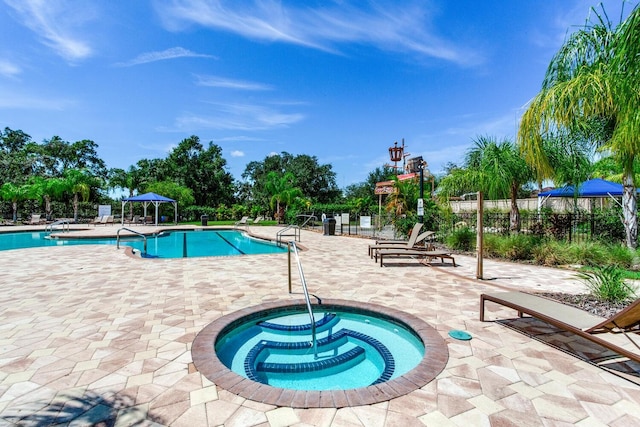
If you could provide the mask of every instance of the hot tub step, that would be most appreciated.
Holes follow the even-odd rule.
[[[276,331],[297,332],[305,332],[310,331],[312,327],[311,323],[304,324],[300,325],[288,325],[268,322],[266,321],[258,322],[258,326],[267,329]],[[316,331],[318,332],[333,324],[334,319],[337,320],[336,315],[333,313],[326,314],[320,319],[315,322]]]
[[[289,373],[288,374],[294,373],[313,372],[334,368],[340,366],[349,367],[365,358],[365,350],[361,347],[356,347],[346,352],[334,357],[312,362],[296,363],[276,363],[262,362],[258,363],[256,369],[260,372]]]

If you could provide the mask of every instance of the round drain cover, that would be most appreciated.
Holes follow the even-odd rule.
[[[451,337],[458,340],[470,340],[472,337],[469,333],[461,330],[452,330],[448,333],[450,337]]]

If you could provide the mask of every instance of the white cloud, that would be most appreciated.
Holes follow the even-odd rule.
[[[231,157],[244,157],[245,155],[246,154],[242,151],[238,150],[234,150],[230,152]]]
[[[119,66],[130,66],[165,60],[187,57],[215,58],[214,56],[205,54],[196,53],[181,47],[175,47],[160,51],[155,51],[143,53],[131,60],[126,62],[115,64]]]
[[[270,0],[243,2],[216,0],[174,0],[156,2],[156,7],[166,27],[176,31],[193,24],[234,33],[250,39],[295,44],[331,52],[339,52],[339,46],[351,43],[373,46],[384,51],[412,53],[422,57],[436,58],[464,65],[473,65],[483,61],[477,49],[464,46],[459,46],[438,36],[429,26],[431,17],[424,2],[400,3],[395,2],[369,3],[360,2],[356,7],[346,2],[323,2],[321,7],[312,7],[305,3],[285,6],[282,1]]]
[[[86,35],[78,34],[78,28],[93,18],[93,12],[89,9],[81,7],[87,3],[69,2],[62,0],[5,0],[5,3],[15,10],[25,26],[34,32],[42,41],[46,45],[53,49],[60,56],[70,61],[84,59],[92,54],[92,50],[86,40]]]
[[[260,83],[247,81],[236,80],[215,76],[203,76],[197,75],[197,84],[202,86],[244,90],[257,91],[272,90],[273,88],[268,85]]]
[[[304,115],[300,113],[287,113],[268,107],[258,105],[238,104],[213,104],[216,110],[213,114],[204,115],[186,114],[180,117],[176,121],[177,130],[187,130],[191,131],[205,128],[214,129],[254,131],[259,130],[265,130],[288,126],[296,123],[304,119]]]
[[[21,73],[22,72],[21,68],[17,65],[11,62],[4,60],[0,60],[0,75],[7,77],[14,77]]]

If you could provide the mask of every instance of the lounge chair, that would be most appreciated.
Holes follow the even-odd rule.
[[[433,258],[439,258],[444,264],[444,259],[450,259],[454,267],[456,267],[455,258],[448,251],[429,248],[387,248],[378,250],[375,253],[375,259],[376,263],[379,257],[380,261],[380,266],[382,267],[384,263],[384,259],[387,258],[413,257],[421,259],[421,263],[429,265]]]
[[[41,219],[41,215],[39,214],[33,214],[32,213],[31,218],[28,224],[31,225],[38,225],[44,223],[45,221]]]
[[[134,215],[133,217],[129,219],[128,223],[129,225],[134,224],[138,224],[142,223],[140,216],[141,215]]]
[[[416,223],[413,228],[409,235],[408,240],[404,241],[403,240],[399,240],[379,241],[374,244],[368,246],[368,253],[370,257],[373,257],[374,253],[380,249],[389,249],[401,247],[408,248],[413,248],[418,241],[419,233],[423,225],[422,223]],[[427,237],[425,234],[425,238]]]
[[[103,218],[104,217],[100,216],[95,218],[89,222],[89,224],[93,224],[95,227],[98,224],[100,224]]]
[[[262,216],[257,216],[253,221],[254,225],[255,223],[259,223],[260,221],[264,220],[264,217]]]
[[[249,218],[248,216],[243,216],[240,220],[235,223],[234,226],[245,225],[246,225]]]
[[[597,335],[605,333],[622,333],[640,350],[638,343],[632,339],[628,332],[640,332],[640,299],[636,300],[620,312],[609,318],[597,316],[580,309],[546,298],[521,292],[500,292],[480,295],[480,321],[485,321],[485,302],[490,301],[517,310],[518,316],[522,317],[524,313],[598,344],[623,356],[640,363],[640,352],[633,352]]]
[[[99,224],[101,225],[114,224],[114,216],[110,215],[105,215],[101,217],[100,220],[96,225]]]

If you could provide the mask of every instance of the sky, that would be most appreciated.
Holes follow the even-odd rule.
[[[569,33],[584,24],[592,6],[601,10],[595,0],[531,1],[412,0],[396,1],[154,0],[146,1],[0,0],[0,127],[24,131],[38,144],[57,135],[65,141],[93,140],[108,167],[126,169],[143,159],[163,158],[184,139],[196,134],[206,147],[210,141],[221,147],[229,172],[239,181],[247,164],[283,152],[315,156],[320,164],[331,164],[340,188],[361,182],[375,169],[390,163],[389,147],[404,140],[407,157],[422,156],[432,174],[441,174],[448,163],[462,163],[466,151],[480,135],[515,140],[519,118],[540,88],[547,66]],[[639,2],[603,1],[608,18],[616,24]]]

